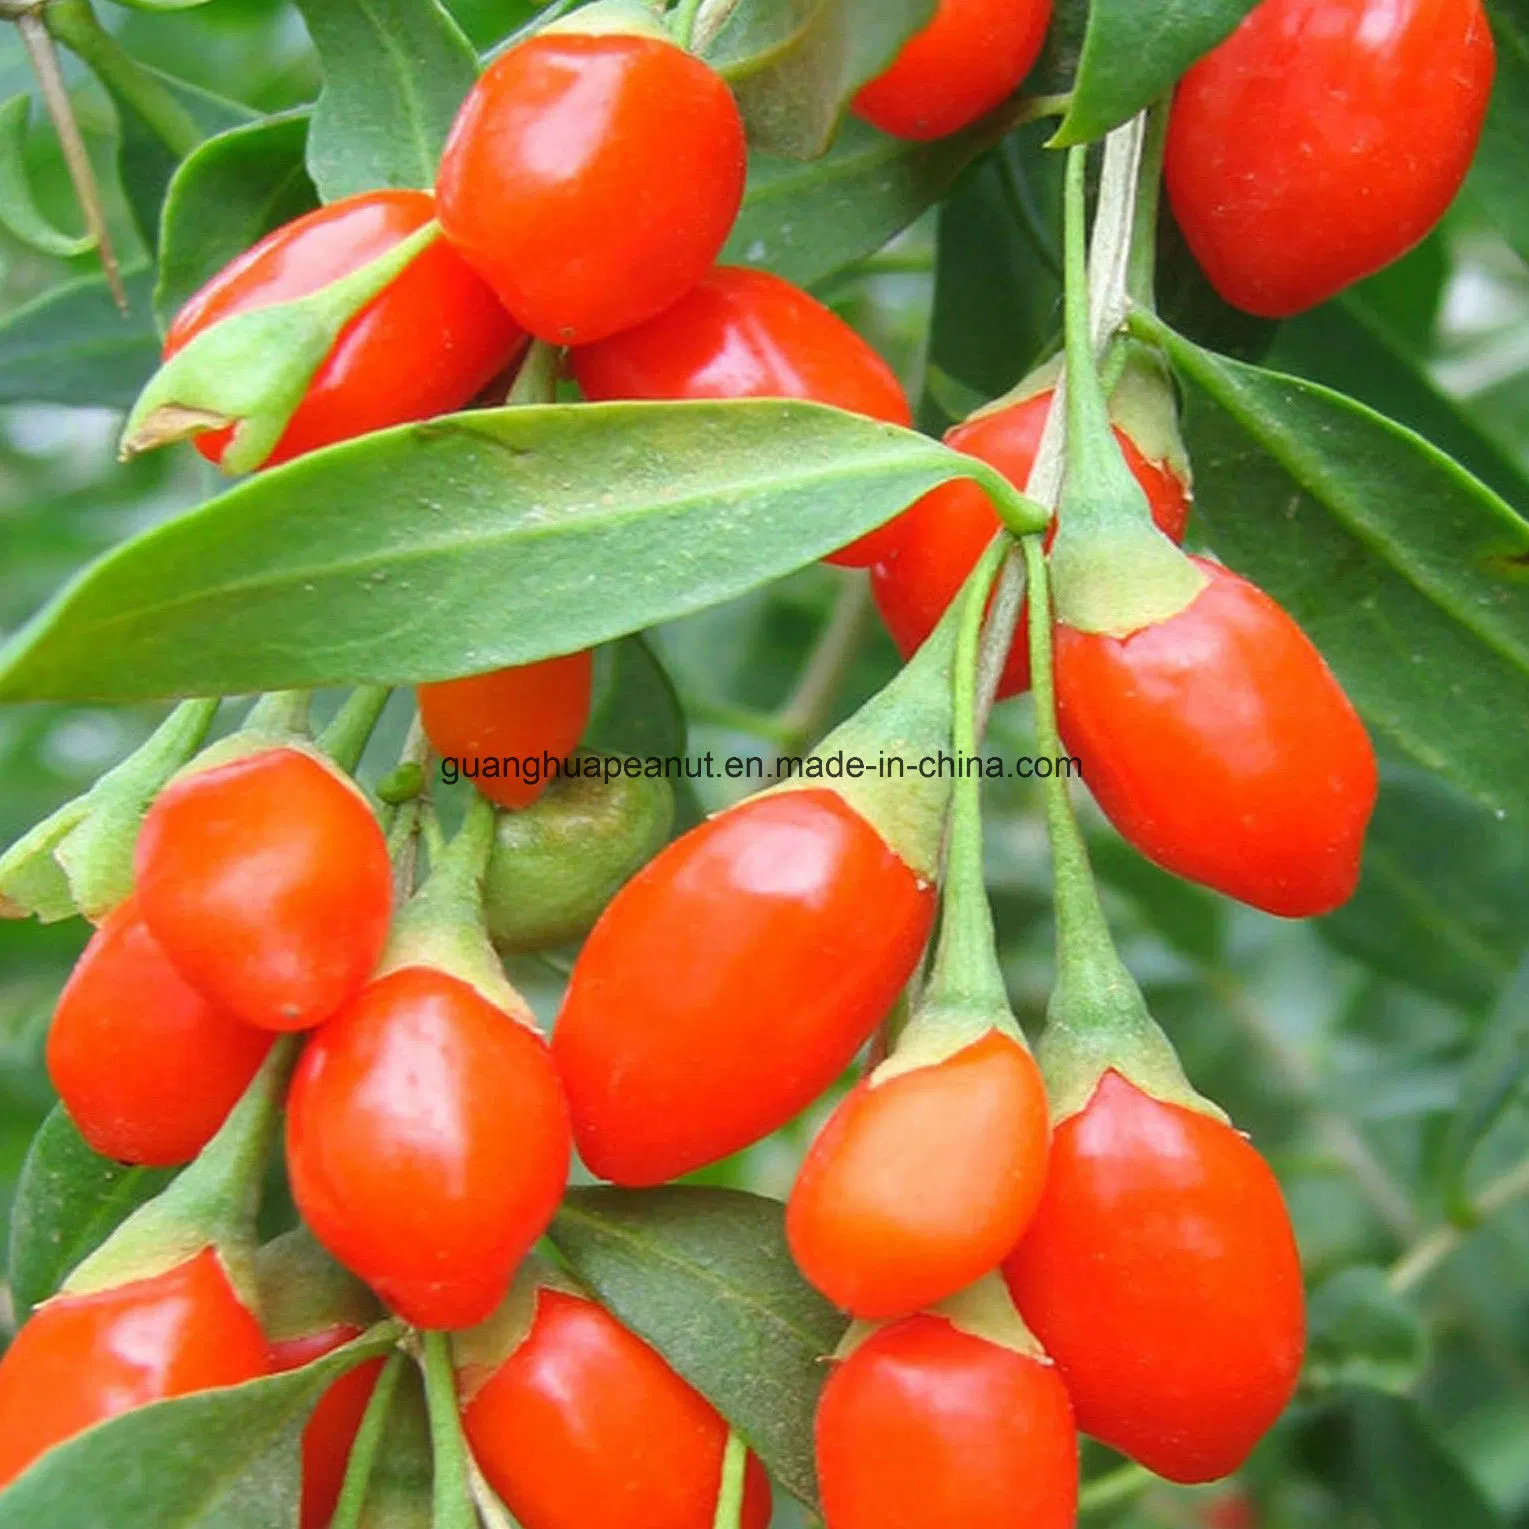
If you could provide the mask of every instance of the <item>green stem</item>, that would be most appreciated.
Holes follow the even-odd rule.
[[[735,1431],[729,1431],[722,1463],[721,1479],[713,1525],[713,1529],[740,1529],[746,1476],[747,1444]]]
[[[1149,109],[1137,190],[1127,273],[1127,292],[1136,308],[1155,310],[1155,276],[1159,212],[1169,116],[1168,103],[1165,99]]]
[[[1117,1507],[1132,1500],[1159,1479],[1144,1467],[1130,1462],[1083,1484],[1079,1493],[1077,1513],[1081,1516]]]
[[[1043,778],[1041,787],[1052,856],[1058,951],[1058,988],[1090,985],[1090,970],[1099,966],[1131,981],[1118,956],[1091,869],[1087,849],[1074,814],[1065,781],[1059,774]],[[1046,564],[1039,539],[1027,538],[1023,543],[1028,579],[1030,648],[1037,752],[1040,756],[1061,757],[1064,752],[1056,717],[1050,602]]]
[[[15,24],[29,56],[47,110],[57,132],[66,167],[86,226],[88,246],[95,249],[110,291],[119,311],[127,312],[127,298],[107,224],[100,189],[72,105],[49,30],[36,11],[28,10],[15,15]]]
[[[506,399],[507,406],[555,403],[564,353],[562,348],[536,339],[528,349]]]
[[[1424,1236],[1392,1266],[1388,1278],[1391,1289],[1398,1294],[1407,1293],[1423,1282],[1461,1246],[1474,1228],[1514,1203],[1529,1196],[1529,1159],[1525,1159],[1491,1181],[1471,1203],[1471,1221],[1469,1225],[1450,1224],[1438,1228]]]
[[[467,1462],[467,1448],[462,1431],[447,1333],[428,1331],[422,1334],[422,1360],[431,1433],[434,1473],[432,1529],[476,1529]]]
[[[703,0],[679,0],[667,18],[670,29],[679,45],[684,48],[689,49],[692,43],[696,20]]]
[[[358,1529],[393,1397],[402,1372],[404,1355],[395,1351],[386,1361],[377,1379],[349,1454],[343,1487],[328,1529]]]
[[[1107,401],[1097,369],[1091,335],[1087,247],[1086,183],[1088,146],[1079,146],[1068,151],[1064,197],[1064,314],[1067,379],[1068,466],[1069,480],[1084,479],[1091,481],[1110,477],[1108,453],[1114,450]]]
[[[383,685],[366,685],[354,690],[318,739],[318,745],[346,774],[354,773],[392,692],[391,687]]]
[[[83,61],[108,86],[113,96],[131,108],[177,158],[185,158],[205,137],[192,117],[153,72],[145,68],[100,24],[88,0],[52,0],[43,12],[49,31]]]
[[[1000,532],[987,547],[965,587],[954,665],[952,736],[957,767],[949,830],[941,927],[931,977],[921,1007],[948,1008],[1000,1017],[1009,1013],[1006,987],[996,951],[994,927],[985,882],[981,812],[981,775],[976,769],[982,749],[977,693],[982,630],[992,586],[1011,544],[1007,535]]]
[[[308,732],[312,693],[306,689],[265,693],[260,697],[245,718],[240,731],[274,735],[294,734],[303,735]]]

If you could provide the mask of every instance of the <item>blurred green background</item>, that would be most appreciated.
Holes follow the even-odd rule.
[[[1477,1197],[1529,1156],[1529,1111],[1512,1090],[1529,1037],[1529,844],[1452,791],[1407,765],[1389,765],[1359,895],[1346,910],[1314,924],[1285,924],[1159,874],[1090,817],[1097,866],[1126,955],[1202,1090],[1222,1103],[1276,1165],[1289,1197],[1315,1298],[1308,1389],[1246,1474],[1261,1524],[1529,1524],[1529,1198],[1512,1198],[1477,1226],[1447,1221],[1440,1179],[1465,1081],[1484,1072],[1504,1082],[1504,1108],[1472,1159],[1467,1189]],[[744,600],[660,630],[655,640],[691,716],[691,750],[769,754],[784,714],[820,733],[886,680],[897,665],[858,576],[816,566]],[[75,569],[131,532],[210,493],[211,472],[186,448],[117,467],[111,411],[0,402],[0,631],[12,631]],[[1466,418],[1510,460],[1529,468],[1529,271],[1476,213],[1469,187],[1441,230],[1417,253],[1362,291],[1357,307],[1404,347],[1418,379],[1432,380],[1445,418]],[[319,77],[297,12],[273,0],[219,0],[193,12],[154,15],[103,7],[102,16],[138,58],[267,112],[313,99]],[[130,750],[162,715],[155,709],[23,705],[0,710],[0,843],[7,843]],[[53,999],[87,932],[76,922],[50,927],[0,922],[0,1222],[28,1140],[52,1102],[39,1055]],[[1047,999],[1051,942],[1045,842],[1034,791],[1012,780],[988,789],[988,864],[1006,968],[1019,1015],[1033,1028]],[[897,365],[915,398],[925,394],[927,337],[935,287],[936,217],[931,213],[880,258],[832,278],[821,291]],[[1232,1528],[1252,1522],[1229,1488],[1187,1492],[1107,1473],[1086,1522]],[[1269,363],[1317,376],[1406,417],[1392,348],[1332,347],[1320,326],[1301,323],[1280,335]],[[24,356],[3,348],[6,320],[32,298],[93,266],[38,256],[0,227],[0,400],[25,399]],[[705,1177],[782,1195],[827,1100],[791,1128]],[[78,227],[56,143],[37,111],[26,142],[25,166],[40,205],[61,228]],[[116,115],[102,90],[70,62],[77,110],[106,184],[115,186]],[[531,13],[519,0],[461,0],[451,7],[480,48],[502,37]],[[545,1013],[554,1009],[562,958],[524,960],[515,971]],[[27,90],[30,75],[12,28],[0,26],[0,101]],[[1027,748],[1028,703],[1008,702],[995,713],[991,743],[1006,754]],[[1373,1398],[1405,1393],[1419,1408],[1336,1404],[1334,1387],[1357,1378]],[[127,268],[142,258],[121,193],[112,192],[112,225]],[[830,628],[839,660],[811,679],[805,716],[799,687]],[[405,724],[397,704],[371,755],[378,770]],[[1042,286],[1024,294],[1042,330],[1054,321],[1054,295]],[[923,417],[938,421],[953,395],[932,372]],[[1439,1258],[1396,1269],[1421,1240]]]

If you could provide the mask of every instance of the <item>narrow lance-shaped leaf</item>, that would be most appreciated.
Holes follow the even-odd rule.
[[[1165,94],[1196,60],[1228,37],[1258,0],[1156,0],[1150,5],[1137,0],[1091,0],[1082,53],[1073,85],[1070,106],[1053,142],[1059,147],[1087,143],[1101,137]]]
[[[212,276],[271,231],[314,207],[317,199],[303,160],[308,127],[307,112],[277,114],[208,139],[181,163],[170,184],[162,216],[158,272],[153,304],[161,328],[166,330],[181,306]]]
[[[784,1236],[784,1205],[733,1190],[677,1187],[632,1192],[603,1187],[572,1190],[549,1234],[578,1277],[619,1319],[655,1346],[677,1370],[711,1401],[760,1456],[776,1483],[809,1506],[816,1504],[811,1424],[818,1393],[827,1376],[826,1364],[848,1324],[799,1275],[789,1253]]]
[[[969,475],[1028,516],[1011,486],[986,466],[918,435],[816,404],[761,400],[512,407],[448,417],[328,448],[247,481],[200,508],[143,533],[96,563],[0,652],[0,697],[138,697],[233,693],[356,682],[413,683],[521,664],[595,645],[739,595],[860,536],[945,479]]]
[[[874,254],[936,202],[953,186],[964,169],[1008,132],[1015,118],[1007,108],[966,129],[931,143],[904,143],[855,120],[847,121],[827,155],[807,163],[753,155],[742,210],[720,259],[723,263],[764,267],[800,285],[810,286],[843,267]]]
[[[159,362],[159,343],[150,316],[151,270],[141,268],[124,275],[129,310],[125,316],[115,306],[103,276],[93,275],[53,289],[0,320],[0,402],[39,402],[118,408],[129,406]]]
[[[54,1294],[68,1273],[94,1251],[129,1214],[155,1196],[174,1176],[173,1171],[129,1166],[101,1157],[89,1148],[61,1105],[55,1106],[33,1139],[17,1182],[11,1222],[8,1279],[18,1321],[24,1320],[32,1307]]]
[[[1448,778],[1499,815],[1529,818],[1529,730],[1501,726],[1501,717],[1529,715],[1529,525],[1492,491],[1414,433],[1325,387],[1228,360],[1193,346],[1150,319],[1138,324],[1164,342],[1174,363],[1192,387],[1186,434],[1197,477],[1197,511],[1222,556],[1287,606],[1324,653],[1367,720],[1421,765]]]
[[[0,104],[0,223],[27,246],[44,254],[67,259],[84,253],[94,247],[96,241],[91,234],[69,235],[56,228],[38,207],[27,173],[24,155],[31,100],[24,93]]]
[[[299,0],[299,6],[320,58],[325,81],[314,111],[307,152],[308,169],[325,203],[378,187],[430,188],[433,184],[441,150],[458,108],[477,76],[477,56],[451,15],[435,0]]]

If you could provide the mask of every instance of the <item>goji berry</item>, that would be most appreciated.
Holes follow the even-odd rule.
[[[256,1320],[236,1294],[216,1252],[211,1247],[154,1276],[80,1295],[60,1295],[38,1307],[0,1360],[0,1486],[6,1485],[45,1451],[104,1420],[149,1403],[217,1387],[235,1385],[267,1373],[266,1343]]]
[[[483,1321],[500,1301],[519,1262],[545,1230],[563,1194],[570,1154],[567,1109],[545,1041],[459,978],[429,967],[411,965],[376,979],[313,1036],[299,1063],[288,1102],[287,1159],[296,1204],[318,1240],[405,1318],[423,1328],[460,1328]]]
[[[556,766],[572,753],[588,721],[593,675],[592,654],[584,652],[416,688],[421,721],[435,754],[456,761],[461,772],[491,801],[508,808],[526,808],[539,798],[555,775]]]
[[[655,1184],[715,1161],[776,1129],[828,1087],[881,1020],[915,967],[932,922],[934,894],[845,800],[832,791],[807,789],[756,797],[711,819],[672,844],[624,887],[597,922],[575,964],[552,1044],[568,1095],[579,1152],[592,1171],[621,1184]]]
[[[1278,1183],[1265,1161],[1240,1133],[1206,1113],[1151,1098],[1115,1071],[1106,1072],[1083,1110],[1056,1128],[1045,1195],[1029,1231],[1004,1266],[1016,1302],[1062,1373],[1082,1430],[1175,1482],[1205,1482],[1233,1472],[1279,1415],[1296,1386],[1304,1345],[1304,1297],[1298,1252]]]
[[[511,48],[489,66],[467,97],[444,150],[437,186],[438,214],[446,236],[530,333],[555,344],[587,344],[650,318],[678,299],[705,275],[727,238],[741,201],[745,170],[744,134],[738,110],[723,80],[699,60],[660,38],[617,33],[593,36],[551,28]]]
[[[1189,70],[1174,94],[1164,173],[1173,211],[1191,249],[1221,296],[1242,309],[1268,317],[1285,317],[1312,307],[1401,256],[1429,232],[1455,197],[1471,163],[1484,121],[1495,68],[1493,39],[1480,0],[1400,0],[1382,7],[1351,0],[1261,0],[1230,37]]]
[[[136,898],[145,923],[179,972],[218,1005],[252,1024],[279,1030],[300,1030],[319,1023],[359,990],[378,960],[385,940],[392,901],[391,868],[383,835],[363,796],[347,779],[305,751],[279,746],[182,774],[159,795],[145,818],[135,853]]]
[[[891,66],[863,87],[854,99],[854,112],[883,131],[903,139],[926,140],[949,135],[979,118],[1017,89],[1039,56],[1051,18],[1052,0],[940,0],[932,21],[903,46]]]
[[[486,1376],[463,1373],[464,1423],[468,1440],[486,1478],[525,1529],[584,1529],[598,1523],[626,1529],[712,1529],[728,1427],[709,1402],[670,1367],[663,1357],[592,1300],[545,1287],[534,1294],[534,1318],[527,1336]],[[742,1529],[764,1529],[771,1517],[771,1493],[763,1467],[751,1454],[746,1469]]]
[[[1144,855],[1173,872],[1283,917],[1306,917],[1330,911],[1350,897],[1358,879],[1365,832],[1377,792],[1376,762],[1366,730],[1317,650],[1279,605],[1247,581],[1206,558],[1193,559],[1210,581],[1183,611],[1122,639],[1057,625],[1055,643],[1057,715],[1066,749],[1081,759],[1083,778],[1112,822]]]
[[[341,440],[461,408],[512,362],[528,339],[498,302],[491,290],[443,240],[437,240],[353,318],[321,365],[281,439],[263,465],[271,466]],[[381,189],[344,198],[277,229],[214,276],[180,309],[167,334],[164,351],[167,360],[205,329],[233,315],[302,298],[379,258],[435,217],[434,202],[426,192]],[[220,461],[231,433],[228,429],[197,435],[194,445],[209,461]]]

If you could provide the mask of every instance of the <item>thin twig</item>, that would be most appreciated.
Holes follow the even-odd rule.
[[[29,56],[46,107],[56,129],[73,189],[112,297],[120,311],[127,313],[128,301],[115,252],[108,231],[100,189],[62,75],[52,37],[42,19],[39,6],[16,13],[13,18]]]
[[[1424,1281],[1460,1247],[1476,1227],[1514,1203],[1529,1196],[1529,1157],[1490,1182],[1472,1202],[1473,1217],[1468,1225],[1450,1224],[1438,1228],[1424,1236],[1393,1265],[1388,1277],[1390,1288],[1398,1294],[1407,1293]]]
[[[794,691],[774,720],[786,744],[800,748],[815,740],[825,728],[849,670],[859,652],[871,611],[870,587],[862,575],[849,574],[845,580],[833,610]]]

